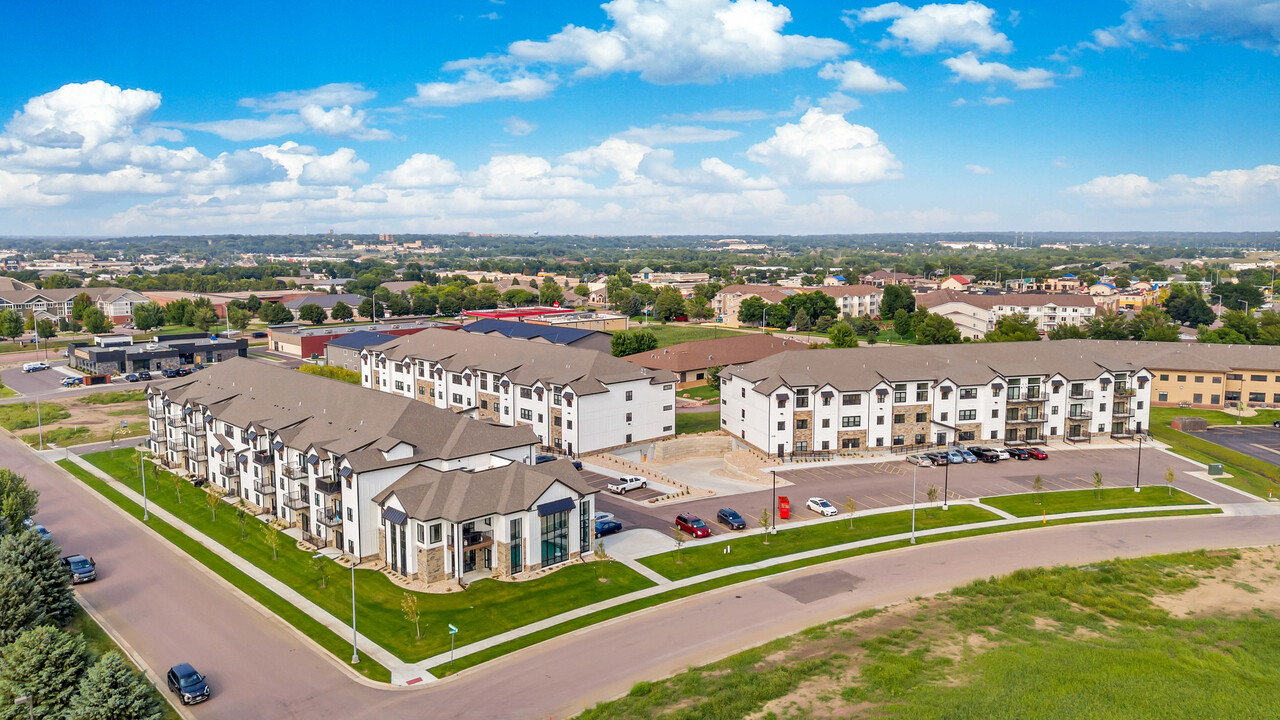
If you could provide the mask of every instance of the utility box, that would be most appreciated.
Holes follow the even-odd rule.
[[[778,517],[781,519],[789,519],[790,515],[790,507],[789,498],[786,496],[778,496]]]
[[[1207,473],[1211,476],[1220,476],[1224,474],[1223,463],[1210,463],[1207,467]]]

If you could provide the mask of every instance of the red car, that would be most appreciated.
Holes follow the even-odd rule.
[[[1029,448],[1027,452],[1030,454],[1031,458],[1038,460],[1047,460],[1048,456],[1046,452],[1038,448]]]
[[[711,533],[705,522],[696,516],[691,514],[681,514],[676,516],[676,524],[678,529],[688,534],[694,538],[702,538],[709,537]]]

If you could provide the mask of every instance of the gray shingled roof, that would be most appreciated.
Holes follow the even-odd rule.
[[[154,391],[163,391],[172,402],[191,402],[208,406],[216,418],[240,427],[256,424],[272,429],[287,445],[300,448],[312,445],[345,457],[356,472],[429,459],[454,459],[537,443],[539,439],[530,427],[493,425],[410,399],[242,358],[233,358],[185,377],[152,385]],[[401,441],[415,447],[412,458],[389,461],[372,445],[385,437]]]
[[[607,384],[648,379],[652,383],[674,383],[677,377],[669,371],[646,369],[599,351],[498,336],[428,329],[367,349],[372,353],[384,353],[389,360],[398,361],[414,358],[439,362],[448,372],[461,372],[467,369],[503,374],[519,385],[531,386],[538,382],[571,387],[579,396],[607,392]]]
[[[444,520],[461,522],[495,513],[505,514],[532,509],[533,505],[546,490],[558,481],[581,495],[590,494],[596,491],[587,484],[568,460],[558,460],[533,466],[518,462],[497,468],[478,471],[456,470],[444,472],[425,467],[415,468],[372,498],[380,505],[393,495],[404,508],[408,516],[421,521]]]

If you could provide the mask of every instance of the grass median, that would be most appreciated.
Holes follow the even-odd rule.
[[[675,429],[677,435],[713,432],[719,429],[720,413],[716,411],[692,413],[676,412]]]
[[[624,615],[672,601],[758,578],[799,569],[806,567],[910,546],[909,540],[899,540],[844,550],[829,554],[787,562],[765,568],[749,569],[642,598],[597,611],[461,657],[453,663],[442,664],[429,670],[435,677],[443,677],[547,640]],[[1107,516],[1068,518],[1045,522],[1037,521],[957,531],[917,538],[917,545],[1006,532],[1075,524],[1146,518],[1221,514],[1219,508],[1196,508],[1181,510],[1125,513]]]
[[[1105,488],[1100,491],[1082,490],[1008,495],[981,499],[982,503],[1019,517],[1039,516],[1043,514],[1054,514],[1108,510],[1114,509],[1206,504],[1203,500],[1180,490],[1163,487],[1147,487],[1136,493],[1131,487],[1118,488]]]
[[[678,580],[725,568],[755,563],[764,560],[837,545],[911,531],[911,511],[890,512],[836,520],[780,531],[773,535],[755,534],[641,558],[639,562],[669,579]],[[925,530],[1001,519],[995,513],[969,505],[953,505],[947,510],[921,507],[916,513],[916,530]],[[726,546],[731,547],[731,552],[725,553]]]
[[[1272,492],[1280,489],[1274,478],[1280,477],[1280,467],[1219,445],[1205,438],[1174,430],[1167,425],[1153,425],[1151,431],[1153,436],[1169,445],[1171,450],[1178,454],[1201,463],[1223,463],[1225,472],[1233,477],[1216,478],[1218,481],[1262,498],[1268,498]]]
[[[346,640],[263,586],[207,548],[162,520],[152,515],[145,523],[164,538],[306,635],[339,658],[350,658],[350,645]],[[73,476],[137,519],[142,520],[142,508],[106,483],[72,462],[62,459],[56,463]],[[390,683],[390,671],[362,653],[360,663],[352,668],[372,680]]]
[[[471,583],[465,593],[408,593],[378,570],[356,570],[359,632],[406,662],[416,662],[449,649],[448,624],[464,630],[467,641],[476,641],[570,610],[652,586],[652,582],[619,563],[609,563],[604,571],[609,582],[599,582],[595,563],[574,563],[533,581],[508,582],[486,579]],[[215,519],[205,499],[208,494],[167,472],[148,466],[148,493],[151,501],[269,574],[341,620],[349,621],[351,609],[350,571],[327,558],[314,563],[310,553],[297,548],[293,540],[281,533],[275,559],[266,541],[265,524],[250,517],[242,527],[236,508],[222,503]],[[84,459],[139,493],[138,454],[134,449],[119,449],[87,455]],[[401,604],[407,594],[417,598],[423,637],[416,638],[413,621],[406,620]]]

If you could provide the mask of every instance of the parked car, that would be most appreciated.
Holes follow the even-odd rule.
[[[572,459],[571,463],[575,469],[580,471],[583,469],[583,465],[581,461],[576,459]]]
[[[161,371],[161,373],[164,378],[174,378],[178,377],[177,370],[170,368],[166,368]]]
[[[602,511],[596,511],[593,517],[593,521],[597,522],[616,519],[614,514]]]
[[[958,450],[951,450],[947,452],[948,462],[952,464],[962,464],[966,461],[964,457]]]
[[[192,366],[191,371],[194,372],[199,371],[205,369],[204,365],[200,363],[196,363]]]
[[[999,460],[1006,460],[1011,459],[1012,456],[1008,450],[1003,448],[991,448],[991,451],[994,452],[998,456]]]
[[[267,332],[261,331],[256,331],[251,334],[251,337],[256,339],[265,338],[269,336]]]
[[[132,373],[125,375],[125,380],[128,382],[137,382],[140,380],[139,375]]]
[[[1032,459],[1031,455],[1028,450],[1021,448],[1009,448],[1008,452],[1010,456],[1018,460],[1028,460]]]
[[[647,479],[640,476],[624,476],[607,484],[607,489],[611,492],[617,494],[624,494],[631,490],[642,489],[647,488]]]
[[[36,372],[50,369],[50,366],[44,361],[25,362],[22,369],[24,373]]]
[[[808,500],[806,504],[807,508],[824,516],[834,516],[838,514],[837,508],[827,500],[819,497],[813,497]]]
[[[78,377],[66,377],[61,380],[61,387],[73,387],[83,385],[83,379]]]
[[[184,368],[179,368],[174,371],[177,377],[183,377],[187,376],[191,374],[191,370]]]
[[[548,462],[552,462],[557,459],[555,455],[549,455],[544,454],[536,456],[534,465]]]
[[[1040,460],[1047,460],[1048,456],[1046,452],[1039,448],[1030,448],[1028,451],[1033,459]]]
[[[705,522],[696,516],[691,514],[678,514],[675,519],[677,528],[695,538],[702,538],[709,537],[711,533]]]
[[[61,558],[62,565],[67,569],[71,576],[72,584],[77,584],[94,581],[97,577],[96,572],[96,564],[92,558],[87,558],[82,555],[76,554]]]
[[[182,663],[169,669],[167,676],[167,684],[170,690],[179,696],[180,701],[184,705],[196,704],[207,700],[211,695],[211,688],[207,682],[206,678],[196,671],[190,664]]]
[[[69,350],[65,349],[61,351],[61,357],[66,358],[70,357],[69,356]]]
[[[968,449],[959,449],[958,451],[961,455],[965,463],[974,463],[978,462],[978,458]]]
[[[931,460],[934,465],[941,466],[945,466],[949,464],[949,457],[946,453],[934,452],[929,453],[924,453],[925,457]]]
[[[601,537],[622,531],[622,522],[610,519],[611,520],[599,520],[594,523],[595,533],[596,537]]]
[[[731,508],[722,508],[717,513],[717,520],[733,530],[741,530],[746,528],[746,522],[739,513]]]
[[[151,374],[147,371],[142,371],[138,373],[138,377],[140,381],[150,381],[152,378]]]
[[[43,525],[35,524],[30,528],[39,535],[43,540],[51,540],[51,533]]]
[[[998,454],[994,450],[986,448],[975,448],[971,450],[983,463],[998,463],[1000,459]]]
[[[919,454],[906,456],[906,460],[911,464],[922,467],[929,467],[933,466],[933,461],[927,456]]]

